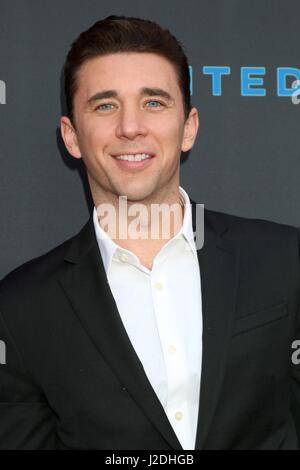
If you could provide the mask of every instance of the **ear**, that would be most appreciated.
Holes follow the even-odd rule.
[[[190,112],[188,117],[185,122],[184,127],[183,139],[182,144],[181,150],[184,152],[189,151],[193,146],[196,138],[199,125],[199,118],[197,108],[193,107]]]
[[[76,131],[70,120],[67,116],[62,116],[60,120],[60,125],[61,133],[65,146],[68,151],[73,157],[78,159],[82,158],[80,149],[78,143],[76,132]]]

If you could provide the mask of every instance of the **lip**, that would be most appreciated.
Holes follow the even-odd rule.
[[[155,156],[155,155],[145,151],[141,151],[129,152],[112,155],[113,158],[119,167],[120,168],[124,170],[139,170],[147,168],[152,162]],[[143,154],[143,153],[151,155],[149,156],[151,157],[141,161],[135,161],[119,160],[115,157],[117,157],[120,155],[130,155]]]

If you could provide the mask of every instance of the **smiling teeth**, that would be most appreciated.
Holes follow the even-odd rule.
[[[144,154],[139,154],[131,155],[133,154],[125,155],[121,155],[116,157],[116,159],[120,160],[133,161],[141,161],[151,157],[149,154],[148,154],[142,153]]]

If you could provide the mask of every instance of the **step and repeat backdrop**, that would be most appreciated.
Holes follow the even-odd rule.
[[[208,208],[247,217],[260,218],[300,226],[300,139],[300,54],[299,49],[300,27],[300,0],[166,0],[162,1],[112,0],[61,0],[57,3],[37,0],[0,0],[0,206],[1,220],[0,243],[1,248],[0,278],[20,264],[49,250],[77,232],[89,217],[91,202],[84,172],[64,149],[59,130],[59,119],[64,109],[64,98],[62,88],[62,69],[66,54],[73,40],[97,20],[113,14],[140,17],[152,20],[171,30],[184,46],[190,65],[192,103],[199,109],[200,127],[196,144],[181,166],[181,184],[195,201],[202,203]]]

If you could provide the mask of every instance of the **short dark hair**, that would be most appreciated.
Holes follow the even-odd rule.
[[[178,40],[166,29],[151,21],[133,17],[118,16],[112,15],[97,22],[87,30],[81,33],[78,37],[72,44],[65,61],[64,70],[64,82],[67,113],[71,121],[74,122],[73,107],[73,101],[77,88],[77,75],[80,68],[87,60],[100,56],[106,55],[119,52],[148,52],[157,54],[165,58],[174,66],[178,79],[178,83],[182,93],[185,118],[186,120],[191,109],[190,86],[190,78],[188,62],[182,46]]]

